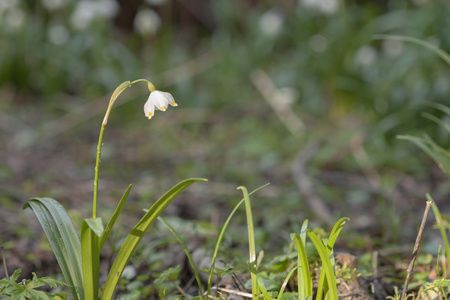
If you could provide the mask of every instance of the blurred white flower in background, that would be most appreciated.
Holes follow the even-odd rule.
[[[356,51],[355,56],[355,61],[358,66],[369,66],[373,63],[374,63],[377,58],[377,52],[375,48],[371,46],[362,46]]]
[[[63,45],[69,40],[70,36],[69,30],[64,26],[59,24],[57,25],[51,26],[48,30],[47,35],[48,33],[48,38],[50,42],[56,45]]]
[[[4,26],[11,29],[16,29],[22,26],[24,22],[25,18],[25,12],[18,6],[19,2],[18,0],[0,0],[0,26]]]
[[[117,13],[119,8],[117,1],[113,0],[80,0],[77,4],[73,13],[70,20],[72,27],[76,29],[81,30],[88,28],[92,22],[96,18],[103,18],[110,19],[114,17]]]
[[[19,1],[17,0],[0,0],[0,12],[2,12],[10,8],[16,7]]]
[[[274,9],[269,9],[271,10],[266,11],[261,17],[259,21],[259,27],[260,29],[265,35],[270,36],[276,36],[282,29],[284,21],[284,16],[278,10]]]
[[[161,20],[159,16],[154,10],[150,9],[141,9],[143,10],[139,10],[135,18],[134,22],[134,26],[137,31],[141,34],[145,36],[148,35],[152,35],[156,34],[159,29],[161,25]]]
[[[315,52],[318,53],[322,53],[326,51],[328,47],[328,40],[325,36],[318,34],[311,36],[308,41],[308,44],[311,49]]]
[[[150,119],[152,118],[154,114],[155,108],[161,111],[165,111],[168,107],[169,105],[173,106],[177,106],[177,102],[176,104],[173,97],[170,93],[166,92],[163,92],[156,90],[152,92],[151,92],[149,97],[147,101],[144,106],[144,113],[147,118]]]
[[[50,10],[55,10],[60,8],[64,6],[66,2],[63,0],[42,0],[42,3],[46,9],[52,11]]]
[[[308,7],[316,9],[320,12],[326,14],[331,14],[336,13],[339,7],[339,0],[300,0],[300,3],[306,7]]]
[[[6,25],[10,28],[15,29],[19,28],[24,24],[25,18],[25,13],[21,8],[17,7],[11,7],[13,8],[9,8],[5,14],[4,19],[5,17]]]

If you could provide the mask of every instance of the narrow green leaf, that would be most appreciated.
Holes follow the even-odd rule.
[[[435,202],[432,198],[431,195],[427,194],[426,197],[428,201],[432,201],[433,202],[432,207],[433,212],[435,216],[436,222],[441,234],[442,239],[444,243],[445,255],[446,258],[448,263],[448,270],[450,270],[450,245],[447,236],[445,228],[443,223],[441,214]]]
[[[447,123],[433,115],[428,113],[422,113],[422,116],[434,122],[445,129],[450,133],[450,127]]]
[[[322,264],[322,272],[324,272],[327,280],[328,286],[329,299],[334,300],[338,300],[337,286],[336,279],[333,269],[330,262],[328,249],[325,247],[322,242],[312,230],[308,228],[307,233],[308,237],[310,238],[319,254]],[[319,281],[318,292],[322,291],[324,287],[320,285]],[[321,298],[315,298],[318,299],[323,299]]]
[[[302,240],[304,245],[306,244],[306,231],[308,227],[308,224],[309,220],[307,219],[305,219],[302,225],[300,233],[300,236]]]
[[[99,285],[99,270],[100,250],[99,248],[100,238],[103,232],[103,224],[101,218],[91,218],[83,220],[81,230],[81,238],[82,266],[84,282],[84,293],[85,299],[98,299]]]
[[[439,56],[450,66],[450,56],[444,51],[438,47],[435,46],[425,41],[412,37],[400,35],[379,34],[374,36],[374,39],[381,39],[396,40],[400,41],[411,42],[420,45],[429,49],[436,53]]]
[[[427,136],[422,137],[406,136],[398,136],[399,139],[403,139],[408,140],[412,142],[418,146],[428,154],[438,165],[442,170],[445,173],[450,177],[450,154],[444,149],[435,143],[432,139]]]
[[[199,291],[200,297],[201,300],[202,298],[203,292],[202,285],[198,272],[191,255],[190,252],[181,237],[175,229],[164,219],[161,216],[157,218],[160,221],[169,229],[183,248],[190,263],[196,279]]]
[[[287,284],[295,271],[296,270],[298,269],[298,266],[296,266],[290,271],[283,282],[283,283],[278,294],[278,299],[282,299],[282,297],[284,293],[285,288],[287,285]]]
[[[327,247],[328,250],[331,254],[331,252],[338,237],[342,229],[346,222],[350,220],[349,218],[345,217],[343,217],[336,222],[328,238]]]
[[[243,198],[236,204],[234,208],[229,215],[222,228],[218,236],[218,237],[212,259],[209,277],[208,279],[207,290],[207,297],[211,294],[211,290],[213,274],[214,270],[215,263],[221,242],[223,238],[225,232],[234,214],[240,206],[244,201],[245,199]],[[252,191],[252,192],[248,194],[251,195],[257,191],[270,184],[268,183],[266,184],[261,186]]]
[[[110,300],[112,297],[115,289],[124,269],[128,262],[131,256],[142,239],[145,233],[164,210],[175,198],[177,195],[194,182],[201,181],[208,181],[205,179],[196,178],[190,179],[181,182],[172,188],[156,201],[145,215],[141,219],[134,228],[125,241],[118,254],[108,275],[101,299],[104,300]]]
[[[338,220],[333,227],[328,238],[326,243],[326,247],[329,259],[333,269],[334,271],[334,257],[332,254],[333,248],[336,241],[345,223],[350,219],[345,217]],[[317,291],[317,299],[321,299],[322,295],[322,293],[328,289],[328,286],[326,281],[325,283],[326,276],[325,278],[325,273],[321,273],[319,277],[319,282],[318,286],[323,287],[323,288]]]
[[[68,284],[74,300],[84,300],[82,267],[81,262],[81,244],[72,222],[65,210],[56,200],[49,198],[32,198],[24,205],[24,209],[29,207],[34,211],[49,241],[67,284]]]
[[[258,277],[257,278],[257,282],[258,286],[262,293],[265,298],[265,299],[269,300],[273,300],[273,299],[269,293],[267,291],[264,284],[263,279],[264,278]]]
[[[111,218],[108,223],[100,240],[100,252],[103,247],[112,229],[120,214],[129,195],[132,185],[130,184],[122,196]]]
[[[256,297],[259,293],[257,281],[256,258],[256,249],[254,231],[252,212],[251,208],[251,204],[247,189],[241,185],[238,189],[241,189],[243,193],[246,213],[247,225],[248,232],[249,250],[249,259],[251,275],[252,293],[253,297]]]
[[[294,242],[295,242],[298,254],[298,264],[297,268],[298,276],[298,291],[299,299],[305,299],[310,296],[312,296],[313,291],[312,284],[312,278],[310,272],[308,259],[305,247],[303,240],[299,234],[294,234]]]

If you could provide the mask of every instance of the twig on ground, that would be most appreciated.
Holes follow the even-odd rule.
[[[230,294],[232,294],[248,298],[252,298],[254,296],[250,293],[242,292],[229,289],[226,288],[214,287],[211,289],[216,289],[216,290]]]
[[[299,137],[305,130],[305,126],[301,119],[298,117],[289,105],[290,100],[288,96],[275,86],[270,77],[262,70],[260,69],[255,71],[251,75],[251,79],[253,83],[277,115],[280,120],[285,126],[295,137]]]
[[[321,198],[315,193],[312,181],[309,177],[306,172],[306,167],[307,163],[317,151],[320,144],[316,142],[307,146],[301,151],[299,153],[295,159],[292,166],[292,174],[294,181],[303,197],[306,203],[312,211],[327,223],[329,223],[332,218],[332,213]]]
[[[422,236],[425,225],[429,211],[433,202],[431,201],[427,201],[425,210],[421,224],[419,229],[414,248],[412,255],[411,261],[409,265],[407,270],[407,274],[402,293],[401,300],[405,300],[408,286],[414,266],[416,260],[420,252],[420,250],[422,242]]]

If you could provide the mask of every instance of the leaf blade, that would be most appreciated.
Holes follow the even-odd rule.
[[[80,300],[84,299],[82,270],[81,263],[81,244],[72,222],[62,205],[52,198],[32,198],[25,204],[23,208],[31,208],[38,219],[49,241],[56,258],[73,297],[76,300]]]

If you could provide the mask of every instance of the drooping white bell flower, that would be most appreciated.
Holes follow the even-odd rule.
[[[168,107],[168,105],[175,106],[173,107],[177,106],[177,102],[176,104],[173,97],[170,93],[166,92],[163,92],[155,90],[156,91],[151,92],[149,97],[147,101],[144,106],[144,111],[145,115],[148,119],[152,118],[154,114],[155,108],[161,111],[165,111]]]

